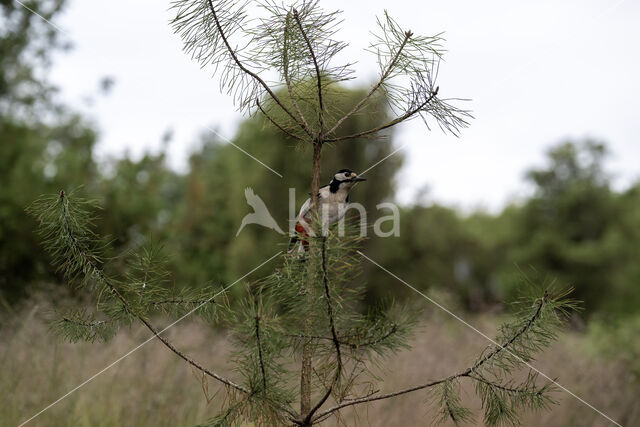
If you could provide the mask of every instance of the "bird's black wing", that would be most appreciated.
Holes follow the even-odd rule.
[[[329,184],[325,185],[324,185],[320,187],[319,186],[319,190],[323,188],[329,187]],[[318,197],[320,197],[320,193],[318,193]],[[308,195],[311,195],[311,192],[309,192]]]

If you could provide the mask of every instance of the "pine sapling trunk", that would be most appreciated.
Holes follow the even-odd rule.
[[[302,419],[311,409],[311,386],[312,364],[312,348],[310,342],[305,342],[302,349],[301,380],[301,398],[300,406]],[[314,142],[312,173],[311,191],[312,207],[312,219],[317,218],[318,208],[318,196],[320,184],[320,165],[321,159],[322,141],[318,139]],[[315,261],[316,257],[310,256],[308,281],[307,286],[307,291],[310,295],[313,284],[311,283],[314,279],[317,266]],[[304,326],[304,334],[308,336],[312,335],[312,328],[311,319],[307,319]],[[316,247],[312,239],[310,242],[310,253],[315,253]]]

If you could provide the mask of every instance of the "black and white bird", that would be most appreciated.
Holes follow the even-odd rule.
[[[318,195],[319,206],[318,211],[324,231],[331,225],[339,221],[345,215],[349,201],[349,192],[354,185],[358,182],[367,180],[360,177],[354,172],[349,169],[341,169],[334,176],[330,183],[327,185],[320,187]],[[311,229],[312,198],[308,198],[303,205],[298,216],[295,228],[297,233],[292,238],[289,245],[289,252],[293,252],[297,243],[299,242],[298,252],[300,252],[308,250],[308,241],[303,238],[310,235]]]

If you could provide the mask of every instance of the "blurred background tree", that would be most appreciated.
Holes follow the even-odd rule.
[[[77,187],[81,185],[92,186],[96,179],[96,166],[91,155],[97,136],[92,127],[81,117],[55,101],[55,88],[44,79],[54,51],[67,48],[54,28],[14,1],[2,1],[0,6],[0,153],[0,294],[11,303],[26,295],[25,288],[41,280],[56,281],[57,277],[51,271],[49,259],[39,245],[34,234],[34,222],[25,216],[24,208],[33,200],[33,196],[57,190],[62,186]],[[63,9],[64,1],[29,2],[29,6],[47,19],[53,19]]]
[[[250,186],[264,201],[274,218],[285,232],[289,229],[289,188],[295,189],[295,215],[302,204],[308,197],[308,166],[311,162],[312,151],[307,147],[282,138],[283,134],[260,118],[249,118],[241,124],[233,142],[278,172],[287,173],[283,178],[256,164],[254,160],[231,145],[218,140],[213,131],[203,134],[202,149],[190,156],[190,170],[186,176],[185,201],[180,210],[176,232],[177,253],[185,256],[180,260],[180,277],[194,283],[202,283],[208,279],[219,277],[229,280],[242,274],[248,263],[259,262],[272,252],[275,245],[282,244],[282,237],[275,231],[254,225],[247,226],[236,236],[242,217],[252,211],[245,200],[244,189]],[[323,156],[324,171],[334,171],[344,168],[363,171],[391,153],[393,145],[390,137],[372,143],[359,139],[337,145]],[[370,214],[375,214],[377,204],[385,200],[392,200],[395,188],[395,175],[402,163],[402,155],[396,154],[367,173],[370,184],[357,186],[351,199],[364,205]],[[359,129],[372,127],[386,117],[383,100],[379,98],[376,103],[345,122],[341,133],[350,134]],[[331,93],[329,101],[342,110],[349,110],[365,95],[363,90],[344,90],[340,93]],[[326,172],[323,181],[329,182],[333,173]]]

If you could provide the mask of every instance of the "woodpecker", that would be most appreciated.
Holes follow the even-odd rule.
[[[334,176],[330,183],[327,185],[320,187],[318,194],[319,207],[318,212],[322,221],[323,229],[327,229],[331,225],[337,222],[344,216],[349,200],[349,190],[358,182],[367,180],[360,177],[354,172],[349,169],[341,169]],[[312,199],[309,197],[303,205],[299,213],[295,229],[297,233],[291,240],[289,246],[289,252],[292,252],[297,242],[300,241],[299,252],[308,251],[308,241],[299,236],[305,237],[309,235],[311,228],[310,224],[312,208]]]

